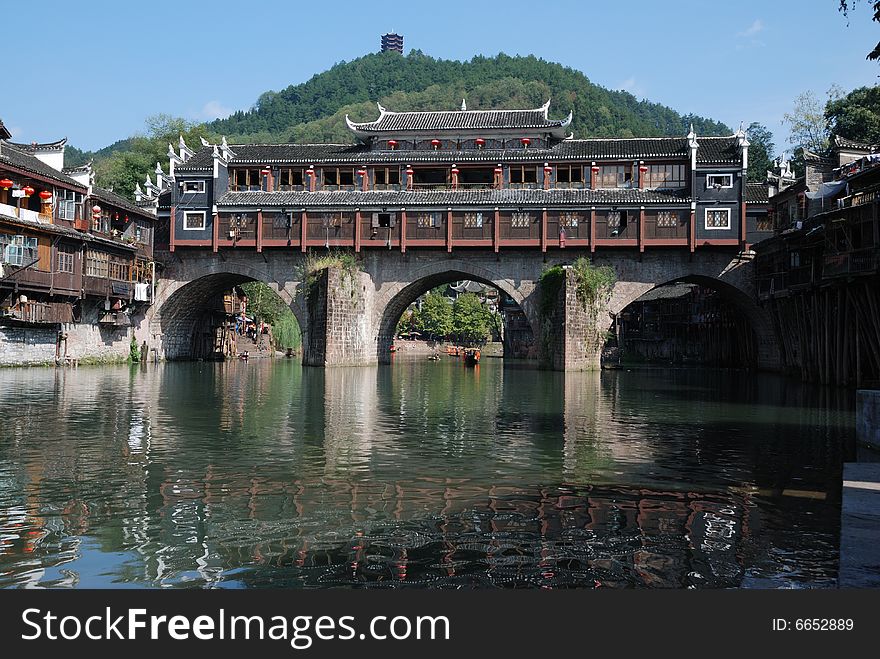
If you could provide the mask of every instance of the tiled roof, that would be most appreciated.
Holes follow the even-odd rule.
[[[217,206],[238,207],[246,206],[305,207],[334,207],[420,206],[429,207],[470,206],[526,206],[637,204],[687,204],[692,200],[681,191],[664,191],[629,189],[609,190],[574,189],[506,189],[502,190],[383,191],[283,192],[228,192],[217,202]]]
[[[66,137],[54,142],[48,143],[39,143],[35,142],[29,143],[22,143],[8,142],[12,145],[22,151],[32,153],[38,151],[63,151],[67,141]]]
[[[46,164],[34,156],[24,152],[9,142],[4,141],[0,148],[0,168],[4,164],[38,175],[75,187],[83,191],[87,188],[83,185]]]
[[[748,182],[746,186],[745,202],[748,204],[767,204],[769,199],[769,188],[768,184],[761,182]]]
[[[12,136],[8,129],[4,126],[2,119],[0,119],[0,140],[10,139]]]
[[[683,137],[659,137],[655,138],[600,138],[564,140],[549,148],[524,148],[497,150],[372,150],[363,145],[319,144],[285,144],[229,145],[236,154],[229,165],[269,165],[283,163],[306,165],[335,164],[348,164],[355,166],[367,164],[392,163],[406,164],[430,162],[455,163],[480,162],[484,163],[583,161],[654,159],[685,159],[688,155],[687,139]],[[733,137],[700,137],[697,161],[702,164],[736,164],[740,161]],[[210,171],[212,167],[212,147],[202,147],[185,163],[176,166],[174,171],[182,173]]]
[[[144,209],[139,207],[133,202],[110,191],[98,187],[94,187],[92,196],[101,201],[142,217],[153,220],[157,219],[155,215]]]
[[[524,129],[543,129],[564,127],[570,123],[571,117],[561,120],[550,120],[547,115],[549,103],[537,109],[521,110],[469,110],[410,112],[390,112],[379,106],[380,116],[376,121],[360,123],[349,122],[349,126],[357,132],[370,133],[391,133],[405,131],[422,131]]]
[[[843,148],[857,149],[858,150],[873,151],[877,149],[879,145],[873,145],[854,141],[844,137],[837,135],[834,138],[835,146]]]
[[[47,224],[0,214],[0,222],[7,224],[12,224],[51,234],[58,235],[81,241],[96,243],[123,249],[127,251],[135,251],[137,248],[131,245],[100,236],[83,232],[70,227],[56,224]]]
[[[736,139],[733,135],[729,137],[698,137],[697,139],[699,146],[697,152],[697,159],[699,163],[714,164],[738,164],[740,160]]]

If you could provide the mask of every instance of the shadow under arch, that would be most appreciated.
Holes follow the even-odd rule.
[[[423,270],[417,273],[417,279],[396,289],[378,301],[379,317],[378,321],[377,356],[379,363],[390,363],[391,359],[390,349],[394,339],[398,322],[404,312],[417,298],[438,286],[462,280],[475,281],[498,290],[507,295],[520,307],[527,319],[533,337],[539,337],[539,326],[534,313],[536,306],[509,282],[482,270],[459,263],[445,263],[429,273]]]
[[[223,272],[207,274],[196,278],[178,287],[157,299],[155,319],[163,337],[164,355],[166,359],[188,359],[193,357],[193,334],[201,320],[213,310],[220,308],[221,296],[241,284],[253,281],[263,281],[275,292],[292,311],[302,333],[304,345],[306,340],[307,324],[301,307],[290,291],[255,271],[253,272]]]
[[[615,316],[622,312],[625,308],[649,291],[678,282],[697,285],[714,290],[720,295],[722,300],[746,318],[753,334],[754,354],[757,368],[774,370],[778,368],[782,358],[781,348],[776,331],[769,313],[761,307],[753,296],[732,284],[712,276],[695,274],[688,274],[639,290],[630,290],[625,294],[615,296],[615,307],[612,311]]]

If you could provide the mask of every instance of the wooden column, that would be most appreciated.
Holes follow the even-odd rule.
[[[169,251],[174,253],[175,249],[175,233],[176,215],[177,207],[172,205],[170,216],[169,239]]]
[[[301,251],[306,253],[307,249],[306,241],[307,239],[307,225],[308,219],[307,212],[303,209],[301,219]]]
[[[493,218],[493,245],[495,253],[499,252],[500,232],[500,212],[498,208],[495,208]]]
[[[355,214],[354,241],[355,251],[356,253],[361,251],[362,230],[361,226],[362,218],[361,211],[357,210]]]
[[[263,213],[261,208],[257,213],[256,222],[257,222],[256,231],[256,250],[258,253],[262,252],[262,245],[263,223]]]
[[[595,218],[595,209],[591,209],[589,212],[590,222],[590,245],[591,253],[596,251],[596,241]]]
[[[645,214],[644,207],[640,207],[639,216],[639,230],[638,241],[639,249],[640,253],[644,251],[645,247],[644,243],[645,219]]]
[[[453,244],[453,214],[451,209],[447,213],[447,251],[451,253]]]
[[[692,253],[695,251],[695,229],[696,223],[695,216],[696,212],[695,208],[690,210],[689,229],[689,246]]]
[[[541,212],[541,248],[542,252],[547,252],[547,209],[543,208]]]
[[[216,253],[218,250],[219,226],[219,213],[213,215],[212,238],[212,251]]]
[[[402,254],[406,252],[406,241],[407,219],[407,214],[405,209],[401,209],[400,245]]]

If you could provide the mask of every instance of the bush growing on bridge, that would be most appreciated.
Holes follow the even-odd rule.
[[[616,281],[616,274],[613,268],[609,266],[594,266],[587,257],[578,257],[571,266],[576,286],[576,297],[585,311],[589,311],[602,296],[610,293]],[[540,277],[541,295],[541,314],[545,317],[551,314],[565,277],[565,269],[560,265],[555,265],[545,270]]]

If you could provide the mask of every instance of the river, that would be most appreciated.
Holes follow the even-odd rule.
[[[0,369],[0,587],[468,587],[693,587],[834,587],[837,575],[842,461],[854,458],[853,395],[770,375],[710,369],[642,369],[570,374],[539,371],[524,364],[487,358],[475,370],[445,356],[441,362],[405,358],[388,367],[306,369],[292,360],[55,369]]]

